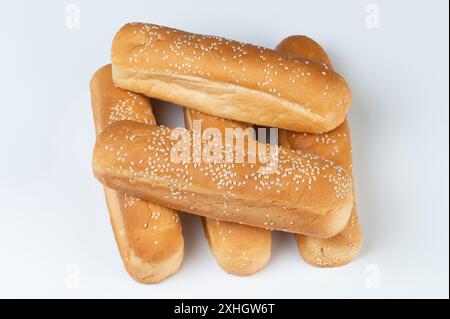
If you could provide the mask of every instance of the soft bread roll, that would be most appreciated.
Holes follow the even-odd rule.
[[[184,244],[181,227],[177,213],[172,210],[113,190],[105,187],[105,193],[111,221],[118,247],[126,269],[136,281],[147,284],[159,282],[174,273],[179,269],[183,258]],[[98,135],[107,125],[120,120],[129,120],[149,124],[156,124],[148,98],[140,95],[122,90],[114,86],[111,75],[111,66],[107,65],[98,70],[94,75],[90,84],[95,127]]]
[[[300,235],[295,236],[301,256],[310,264],[319,267],[334,267],[347,264],[355,259],[359,254],[361,248],[363,237],[358,218],[356,204],[354,204],[349,222],[343,231],[334,237],[327,239],[323,239]],[[350,132],[348,121],[346,120],[339,127],[330,132],[322,134],[306,134],[291,132],[283,130],[279,130],[279,141],[280,145],[294,149],[312,153],[329,159],[341,166],[348,172],[352,172],[352,154]],[[278,50],[289,53],[301,55],[326,64],[332,69],[332,66],[325,51],[313,40],[305,36],[291,36],[282,41],[277,47]]]
[[[189,153],[192,143],[193,132],[182,129],[172,129],[161,126],[152,126],[130,121],[120,121],[110,125],[98,135],[93,157],[93,170],[95,175],[102,183],[111,188],[170,208],[221,220],[242,223],[248,225],[310,235],[317,237],[327,238],[337,234],[344,228],[350,215],[353,201],[351,179],[342,167],[336,165],[332,162],[311,154],[279,148],[276,154],[271,146],[258,143],[258,151],[277,155],[276,173],[268,174],[264,163],[258,159],[255,163],[249,163],[250,154],[245,154],[245,161],[241,163],[223,161],[222,163],[207,163],[203,157],[196,163]],[[238,153],[235,143],[232,147],[233,160]],[[225,153],[225,146],[219,145],[218,155]],[[186,157],[177,162],[183,151]],[[187,145],[180,139],[184,134]]]
[[[255,273],[265,267],[270,259],[271,251],[271,232],[268,230],[230,222],[220,221],[216,219],[202,217],[204,231],[206,236],[211,250],[218,264],[227,272],[236,275],[250,275]],[[227,120],[203,114],[193,109],[184,108],[185,122],[187,128],[191,130],[193,127],[193,120],[201,121],[202,125],[201,127],[202,131],[208,128],[218,128],[224,134],[226,128],[236,128],[247,129],[251,125],[231,120]]]
[[[195,34],[157,25],[138,23],[130,23],[120,29],[113,40],[112,51],[113,80],[119,87],[195,109],[203,113],[229,119],[295,131],[316,133],[332,130],[343,122],[351,102],[350,88],[342,77],[322,64],[273,50],[222,38]]]

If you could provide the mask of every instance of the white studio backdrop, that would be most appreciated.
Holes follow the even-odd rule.
[[[112,1],[5,1],[0,3],[0,62],[3,75],[0,79],[2,122],[0,126],[1,155],[0,160],[0,297],[29,297],[222,298],[285,298],[344,297],[370,298],[413,297],[449,297],[449,148],[449,90],[448,1],[373,0],[317,1]],[[114,241],[101,186],[91,173],[91,155],[95,138],[88,85],[91,76],[97,68],[109,62],[109,51],[113,35],[121,25],[131,21],[152,22],[200,33],[213,34],[272,48],[287,35],[304,34],[316,40],[327,50],[337,70],[345,76],[353,90],[353,103],[350,116],[354,154],[357,201],[366,240],[360,258],[346,267],[334,269],[316,269],[306,264],[299,256],[292,235],[274,233],[272,260],[266,268],[254,276],[241,278],[228,275],[217,266],[207,246],[198,217],[186,216],[182,218],[186,244],[184,265],[177,274],[156,286],[137,285],[125,272]],[[181,109],[165,103],[155,103],[156,114],[162,123],[172,126],[183,126]]]

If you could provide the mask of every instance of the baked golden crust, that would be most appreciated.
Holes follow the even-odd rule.
[[[90,82],[91,100],[95,127],[97,135],[107,126],[114,122],[122,120],[129,120],[152,125],[156,124],[152,111],[149,99],[143,95],[120,89],[113,84],[112,79],[111,65],[106,65],[95,72]]]
[[[130,23],[121,28],[115,36],[112,47],[113,80],[119,87],[195,109],[203,113],[234,120],[304,132],[322,132],[332,130],[343,122],[351,102],[351,94],[348,86],[343,78],[325,65],[307,59],[252,45],[217,37],[200,35],[156,25],[139,23]]]
[[[345,265],[355,260],[358,256],[362,247],[363,235],[359,222],[357,212],[357,205],[354,203],[351,216],[347,225],[341,233],[328,239],[324,239],[307,236],[299,235],[296,236],[296,241],[301,255],[308,264],[318,267],[337,267]]]
[[[202,218],[205,235],[211,250],[216,260],[221,267],[230,274],[242,276],[252,275],[265,267],[269,261],[271,256],[271,231],[264,229],[240,224],[231,222],[220,221],[216,219],[208,218]]]
[[[219,265],[226,271],[231,274],[244,276],[253,274],[265,267],[270,260],[271,250],[271,234],[270,230],[229,222],[221,221],[215,219],[202,217],[202,219],[205,235],[208,241],[210,249]],[[185,122],[186,128],[191,130],[194,119],[202,122],[202,131],[208,128],[217,128],[224,134],[226,128],[241,128],[243,131],[252,125],[211,116],[204,114],[192,109],[184,108]]]
[[[276,47],[277,51],[295,55],[315,61],[327,66],[328,69],[333,70],[334,69],[327,54],[317,42],[306,36],[302,35],[294,35],[286,38],[281,41]]]
[[[170,208],[221,220],[242,223],[253,226],[328,238],[335,235],[344,228],[350,215],[353,200],[351,179],[342,167],[336,165],[332,162],[311,154],[280,148],[277,153],[278,157],[276,173],[268,174],[263,171],[265,164],[258,160],[254,164],[250,163],[223,162],[219,163],[193,162],[191,156],[181,162],[175,162],[171,156],[171,151],[177,148],[179,141],[173,138],[174,132],[181,133],[180,129],[171,129],[166,127],[154,126],[128,121],[120,121],[110,125],[98,135],[93,158],[93,168],[95,176],[105,185],[117,190]],[[265,149],[268,155],[272,152],[270,146],[258,143],[258,150]],[[185,131],[190,142],[192,132]],[[236,144],[232,148],[236,152]]]
[[[174,211],[105,187],[105,195],[117,244],[126,269],[135,280],[142,283],[156,283],[166,278],[178,270],[183,259],[184,243],[178,214]],[[118,120],[129,120],[149,124],[156,124],[148,98],[141,95],[125,91],[115,87],[112,81],[111,66],[107,65],[97,71],[91,81],[91,88],[92,106],[96,130],[98,134],[108,125]]]
[[[355,259],[359,254],[361,248],[363,237],[359,223],[356,204],[354,203],[351,216],[347,225],[342,232],[337,235],[327,239],[316,238],[297,234],[296,239],[300,253],[306,262],[317,267],[335,267],[347,264]],[[283,130],[279,130],[279,144],[296,150],[300,150],[321,156],[331,160],[344,168],[350,175],[352,171],[352,151],[349,125],[346,119],[343,124],[328,133],[318,134],[299,133]],[[311,39],[305,36],[291,36],[282,41],[277,47],[278,50],[300,55],[305,56],[311,59],[315,59],[332,67],[327,55],[320,45]]]

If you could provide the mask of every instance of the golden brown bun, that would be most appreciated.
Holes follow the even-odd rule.
[[[356,204],[354,204],[349,222],[343,231],[334,237],[327,239],[323,239],[299,235],[295,236],[301,256],[310,264],[319,267],[335,267],[347,264],[355,259],[359,254],[361,248],[363,237],[358,218]],[[328,133],[318,134],[297,133],[284,130],[279,130],[279,145],[293,149],[313,153],[333,161],[337,164],[342,166],[347,172],[352,173],[352,151],[351,146],[350,131],[347,120],[336,129]],[[327,55],[320,45],[311,39],[305,36],[291,36],[282,41],[277,47],[277,50],[300,55],[319,61],[332,67]]]
[[[350,88],[342,77],[322,64],[303,58],[296,57],[273,50],[222,38],[195,34],[157,25],[138,23],[130,23],[120,29],[113,40],[112,50],[113,80],[119,87],[198,110],[203,113],[229,119],[295,131],[316,133],[332,130],[343,122],[351,102]]]
[[[262,171],[265,165],[258,160],[255,164],[245,163],[207,163],[203,160],[199,163],[195,163],[189,158],[184,162],[176,163],[170,153],[179,145],[179,141],[173,138],[172,134],[180,133],[182,129],[172,129],[165,127],[147,125],[130,121],[121,121],[112,124],[98,135],[93,157],[93,170],[96,177],[105,185],[116,190],[171,208],[211,218],[254,226],[310,235],[317,237],[327,238],[338,234],[346,225],[350,215],[353,201],[351,177],[342,168],[327,160],[311,154],[279,148],[277,173],[267,174]],[[265,148],[268,154],[270,146],[258,143],[259,150]],[[185,131],[191,141],[193,132]],[[224,152],[224,146],[218,150]],[[236,143],[233,148],[236,153]]]
[[[270,259],[271,251],[271,233],[269,230],[208,218],[203,217],[202,220],[205,234],[208,240],[211,251],[219,265],[227,272],[236,275],[250,275],[255,273],[265,267]],[[185,122],[186,128],[192,129],[192,124],[194,120],[202,121],[202,129],[213,128],[218,128],[223,134],[226,128],[240,128],[244,130],[251,125],[219,118],[203,114],[193,109],[184,108]]]
[[[184,243],[178,215],[175,211],[151,203],[113,190],[105,187],[105,195],[117,244],[126,269],[131,276],[138,282],[149,284],[158,282],[166,278],[178,270],[183,259]],[[130,120],[150,124],[156,124],[148,98],[140,95],[122,90],[113,85],[111,71],[111,66],[107,65],[98,70],[93,77],[90,85],[95,126],[98,135],[107,125],[120,120]]]

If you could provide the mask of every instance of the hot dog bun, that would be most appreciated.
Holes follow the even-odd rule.
[[[200,163],[194,162],[191,155],[178,161],[173,157],[181,151],[189,150],[192,145],[192,132],[164,127],[147,125],[130,121],[120,121],[110,125],[98,135],[93,157],[93,170],[96,177],[105,185],[116,190],[174,209],[220,220],[246,224],[252,226],[304,234],[325,238],[334,236],[344,228],[350,215],[353,201],[351,177],[342,168],[327,160],[311,154],[280,148],[277,153],[268,145],[258,143],[258,151],[265,150],[267,154],[277,154],[276,173],[267,174],[263,169],[267,166],[257,158],[256,163],[235,163],[237,162],[208,163],[202,158]],[[219,149],[219,154],[225,153],[225,148],[222,144]],[[237,154],[237,146],[232,145],[233,155]],[[187,137],[187,144],[181,143],[183,135]],[[250,157],[247,153],[245,159]]]
[[[177,213],[172,210],[105,187],[104,190],[116,241],[126,269],[136,281],[147,284],[159,282],[177,271],[181,264],[183,257],[184,244],[181,227]],[[155,119],[153,115],[149,99],[141,95],[125,91],[115,87],[112,81],[111,66],[107,65],[98,70],[93,76],[90,85],[95,126],[98,135],[107,125],[120,120],[129,120],[149,124],[155,124]]]
[[[306,262],[317,267],[335,267],[347,264],[355,259],[359,254],[361,248],[363,237],[359,223],[356,204],[354,204],[349,222],[343,231],[334,237],[327,239],[314,238],[309,236],[297,235],[296,238],[300,253]],[[340,126],[331,132],[320,134],[295,133],[284,130],[279,130],[279,144],[292,149],[300,150],[318,155],[331,160],[337,164],[342,166],[350,175],[352,171],[352,151],[349,126],[347,119]],[[305,36],[292,36],[285,39],[277,46],[277,50],[306,57],[328,65],[331,70],[333,68],[327,55],[320,45],[311,39]]]
[[[342,77],[322,64],[308,59],[296,57],[277,51],[222,38],[195,34],[152,24],[130,23],[120,29],[113,40],[112,51],[113,79],[116,85],[122,88],[195,109],[203,113],[229,119],[295,131],[316,133],[332,130],[343,122],[351,102],[351,95],[348,85]]]
[[[220,221],[215,219],[202,217],[202,220],[205,234],[212,252],[218,264],[227,272],[236,275],[250,275],[255,273],[265,267],[270,259],[271,251],[271,232],[268,230],[230,222]],[[202,129],[213,128],[218,128],[223,134],[226,128],[236,128],[247,129],[251,125],[231,120],[227,120],[203,114],[193,109],[184,108],[185,122],[186,128],[192,129],[193,120],[202,121]]]

